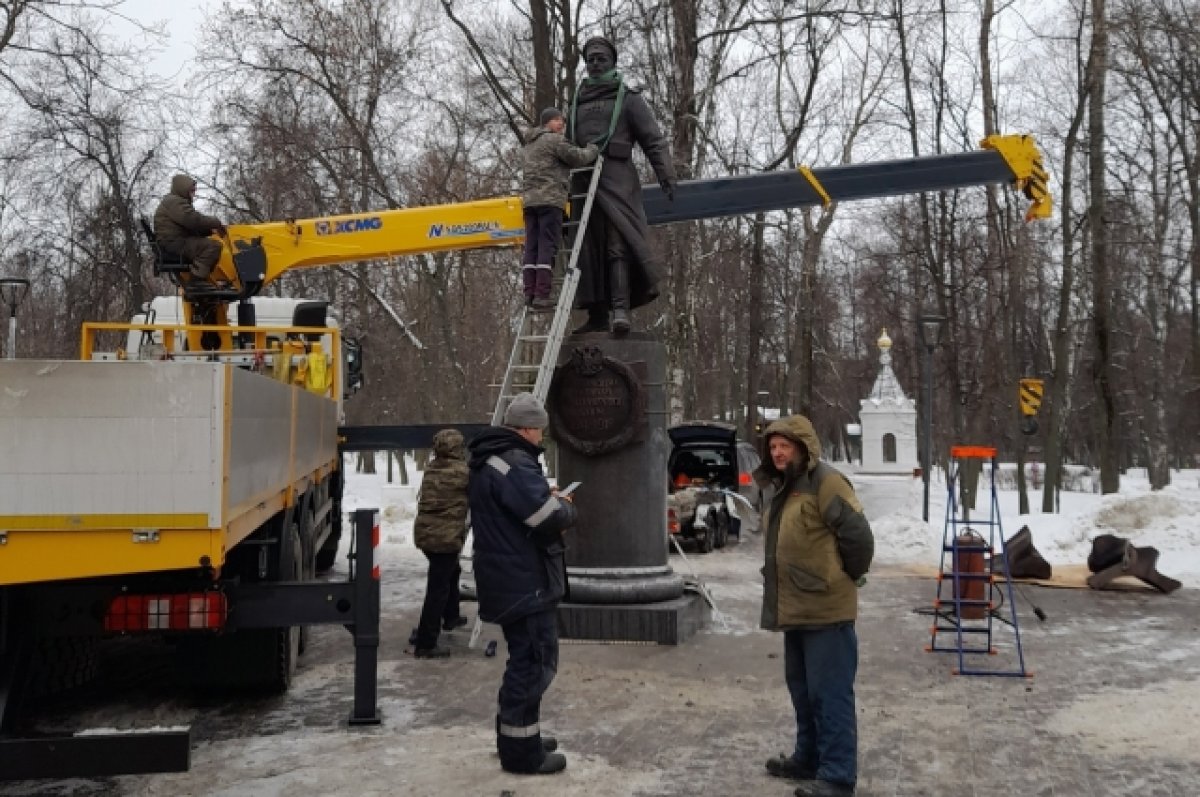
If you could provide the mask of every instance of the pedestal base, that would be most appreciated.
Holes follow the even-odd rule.
[[[560,637],[570,639],[613,641],[653,642],[658,644],[675,645],[685,641],[705,624],[709,610],[702,596],[688,592],[675,599],[653,603],[610,605],[562,603],[558,611],[558,625]]]

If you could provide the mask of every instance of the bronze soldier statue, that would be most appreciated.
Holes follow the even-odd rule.
[[[651,302],[658,294],[657,284],[663,276],[661,264],[651,251],[639,177],[631,157],[634,143],[641,147],[668,199],[673,199],[676,178],[668,143],[640,91],[627,85],[616,68],[617,50],[609,40],[595,36],[585,43],[583,51],[588,76],[579,85],[570,112],[568,138],[579,147],[595,143],[605,158],[597,193],[579,261],[581,277],[576,296],[576,307],[588,310],[588,322],[574,330],[574,334],[608,330],[611,311],[612,335],[621,337],[630,331],[629,310]],[[573,193],[585,192],[587,175],[579,175]]]

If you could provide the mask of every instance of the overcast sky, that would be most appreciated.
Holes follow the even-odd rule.
[[[146,25],[164,22],[163,29],[170,36],[150,65],[158,73],[166,77],[175,77],[194,56],[196,44],[206,9],[219,7],[219,0],[174,0],[167,4],[160,0],[124,0],[121,7],[121,13]],[[136,29],[118,19],[114,21],[113,34],[121,37],[124,28],[126,38],[138,35]]]

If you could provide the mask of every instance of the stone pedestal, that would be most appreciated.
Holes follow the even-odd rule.
[[[564,636],[594,639],[653,641],[675,645],[699,627],[693,597],[684,595],[683,580],[669,567],[666,529],[667,459],[671,447],[666,432],[665,347],[650,334],[633,333],[619,340],[600,333],[569,337],[564,343],[548,404],[558,455],[558,483],[583,482],[573,497],[580,516],[575,529],[567,534],[567,562],[570,593],[560,612],[560,629]]]

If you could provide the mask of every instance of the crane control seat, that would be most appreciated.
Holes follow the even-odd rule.
[[[143,215],[140,219],[140,224],[153,254],[154,272],[156,276],[164,274],[168,275],[173,281],[177,281],[177,276],[182,273],[189,273],[191,262],[181,256],[165,252],[158,243],[157,239],[150,221]]]
[[[154,272],[156,276],[166,275],[172,283],[182,290],[184,300],[192,302],[233,302],[243,298],[241,290],[228,284],[211,282],[193,277],[190,270],[191,262],[184,257],[164,251],[158,242],[149,219],[142,215],[140,224],[153,254]],[[188,279],[182,279],[180,275],[187,275]]]

